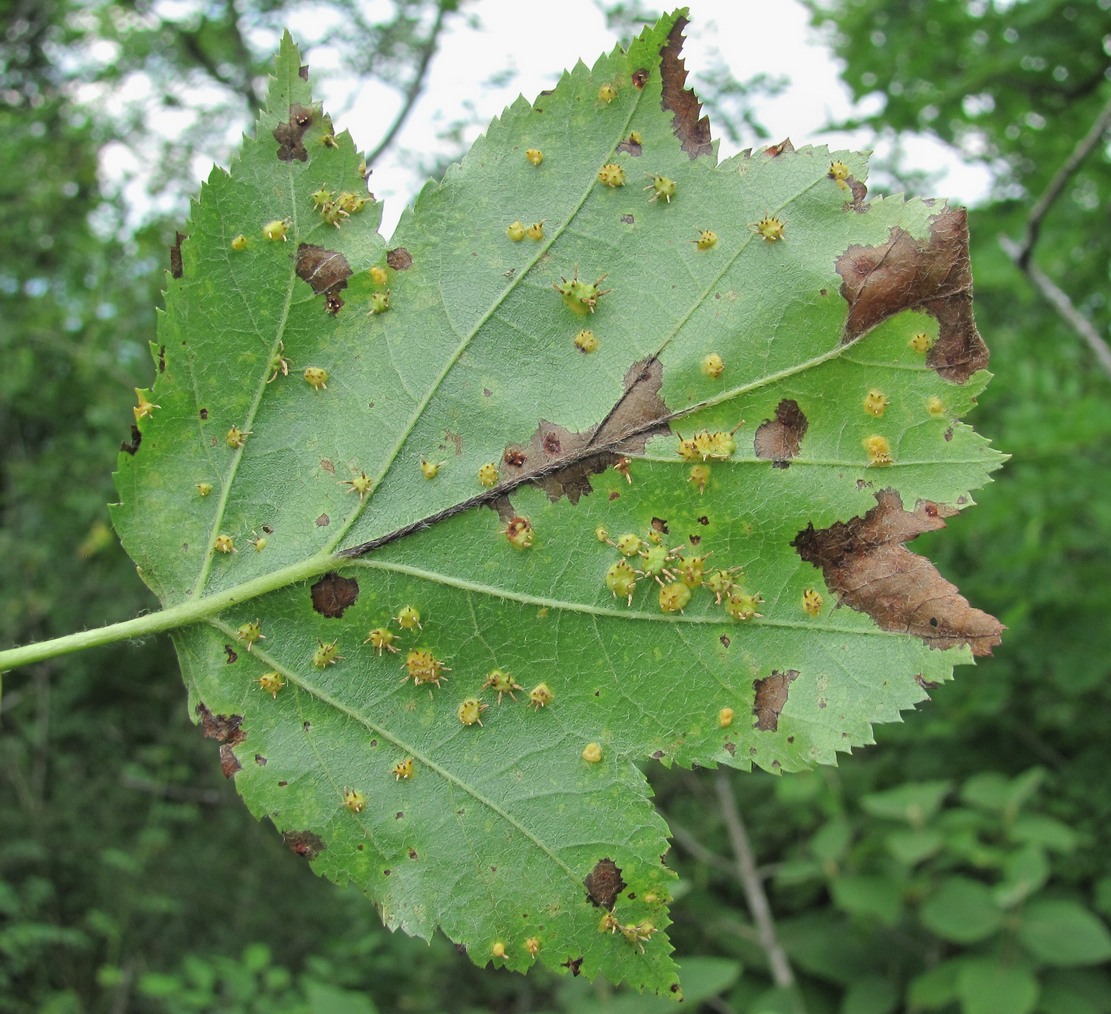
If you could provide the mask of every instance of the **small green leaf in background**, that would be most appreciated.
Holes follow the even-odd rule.
[[[141,575],[165,606],[195,716],[248,805],[321,874],[365,891],[389,926],[426,939],[439,927],[477,962],[522,971],[535,964],[680,996],[668,935],[667,826],[654,810],[639,762],[799,771],[871,742],[873,723],[894,721],[975,656],[989,655],[1002,630],[905,544],[959,514],[1004,458],[961,421],[989,381],[987,349],[973,325],[965,213],[933,201],[867,197],[863,155],[783,144],[720,162],[681,61],[682,11],[587,68],[581,63],[535,103],[514,102],[441,182],[428,184],[386,242],[357,148],[316,103],[294,43],[284,40],[264,115],[228,171],[214,169],[172,254],[151,390],[137,392],[134,438],[120,456],[114,522]],[[897,816],[915,823],[938,806],[945,789],[928,787]]]
[[[1009,966],[988,958],[966,957],[959,960],[957,988],[962,1014],[1027,1014],[1034,1009],[1038,999],[1040,987],[1036,976],[1028,969],[1017,966]]]
[[[907,783],[892,789],[867,795],[862,798],[861,805],[865,812],[875,817],[904,821],[916,828],[921,828],[937,813],[951,789],[950,783],[946,781]]]
[[[1003,922],[1002,912],[994,902],[990,889],[982,883],[963,876],[953,876],[944,880],[935,894],[925,901],[920,910],[921,920],[927,928],[945,940],[965,944],[982,940],[999,930]]]
[[[1078,902],[1069,900],[1035,899],[1023,908],[1018,929],[1018,938],[1029,952],[1040,961],[1056,966],[1068,967],[1096,964],[1111,959],[1111,935],[1105,925]]]

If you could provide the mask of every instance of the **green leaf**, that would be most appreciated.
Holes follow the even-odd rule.
[[[837,877],[831,881],[830,888],[837,907],[851,914],[875,919],[887,926],[892,926],[897,922],[902,910],[901,885],[891,879],[877,875],[856,874]]]
[[[1038,980],[1029,969],[1004,965],[992,959],[968,957],[960,959],[957,982],[962,1014],[998,1014],[1001,1010],[1011,1014],[1027,1014],[1035,1008],[1039,994]]]
[[[982,940],[998,931],[1003,921],[1002,913],[995,903],[990,889],[980,882],[961,876],[953,876],[944,880],[938,890],[922,905],[920,913],[922,923],[932,932],[946,940],[966,944]]]
[[[1067,967],[1098,964],[1111,958],[1111,933],[1103,923],[1076,901],[1041,899],[1032,901],[1023,909],[1017,931],[1019,939],[1029,952],[1041,961],[1056,966]]]
[[[907,783],[886,791],[865,795],[861,801],[862,808],[871,816],[904,821],[916,828],[920,828],[937,813],[951,788],[951,783],[943,780],[917,783]]]
[[[139,399],[135,440],[120,457],[115,525],[173,631],[192,709],[253,813],[267,817],[317,872],[365,891],[389,926],[426,938],[439,926],[477,961],[523,970],[537,962],[676,996],[678,987],[667,935],[667,828],[653,809],[640,761],[797,771],[872,741],[872,723],[896,720],[960,665],[990,651],[1002,629],[903,544],[955,516],[1003,459],[961,421],[987,383],[987,352],[972,322],[964,214],[934,202],[865,198],[863,156],[787,145],[718,163],[696,100],[683,87],[680,12],[588,68],[581,63],[535,104],[515,102],[439,184],[428,184],[387,244],[352,141],[315,105],[295,47],[284,39],[265,114],[229,171],[212,172],[174,256],[154,353],[157,380]],[[720,571],[716,597],[694,572]],[[618,536],[638,549],[621,569]]]

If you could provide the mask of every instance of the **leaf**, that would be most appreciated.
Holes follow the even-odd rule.
[[[1018,938],[1032,955],[1039,960],[1054,966],[1068,967],[1099,964],[1111,958],[1111,933],[1099,918],[1089,912],[1079,902],[1068,900],[1036,899],[1025,905],[1017,932]]]
[[[973,608],[905,543],[962,509],[1003,458],[960,421],[986,383],[986,351],[972,323],[964,213],[934,202],[866,198],[862,156],[787,145],[718,162],[696,99],[684,87],[680,11],[590,68],[580,64],[534,104],[515,102],[440,183],[427,185],[387,244],[353,144],[314,103],[294,45],[284,39],[265,114],[229,171],[213,170],[181,240],[158,329],[156,384],[139,395],[134,442],[120,455],[114,523],[143,578],[167,607],[192,707],[249,807],[326,877],[360,886],[390,926],[424,938],[440,927],[477,961],[522,970],[535,963],[679,995],[667,934],[667,833],[637,762],[799,771],[871,740],[872,722],[890,721],[999,640],[999,624]]]
[[[920,914],[922,922],[930,931],[951,942],[967,944],[983,940],[997,932],[1003,924],[1003,914],[994,901],[990,889],[979,882],[963,876],[950,876],[944,880],[938,890],[922,906]]]
[[[1003,1010],[1017,1014],[1027,1014],[1036,1007],[1040,989],[1036,976],[1027,968],[1002,964],[998,961],[988,958],[966,957],[961,959],[957,982],[962,1011],[972,1014],[991,1014]]]

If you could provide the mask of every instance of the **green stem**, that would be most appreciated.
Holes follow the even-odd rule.
[[[156,612],[117,623],[32,644],[0,651],[0,673],[16,668],[75,652],[196,624],[261,595],[319,575],[339,564],[332,554],[320,554],[221,592],[175,605]]]

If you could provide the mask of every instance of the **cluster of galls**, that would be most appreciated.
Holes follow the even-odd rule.
[[[667,547],[658,533],[652,532],[646,541],[634,533],[625,533],[612,542],[603,528],[595,531],[598,539],[615,547],[622,557],[608,568],[605,577],[606,586],[616,598],[624,598],[631,607],[638,584],[643,580],[655,581],[658,591],[658,606],[663,613],[683,612],[691,601],[695,590],[704,587],[715,596],[715,604],[724,606],[725,612],[734,620],[745,621],[760,617],[758,607],[762,600],[760,594],[750,594],[737,584],[740,567],[718,568],[706,574],[706,560],[710,554],[687,557],[683,555],[686,547]]]
[[[370,199],[365,196],[360,196],[352,192],[344,192],[337,194],[322,187],[311,195],[314,208],[326,222],[338,228],[343,221],[351,216],[362,211]]]

